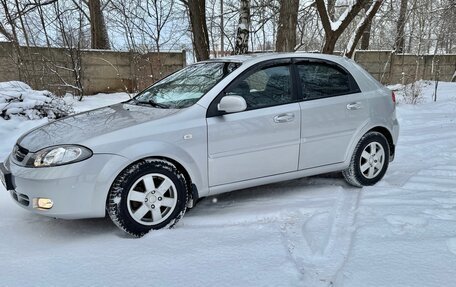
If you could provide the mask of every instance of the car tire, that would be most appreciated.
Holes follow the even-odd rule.
[[[107,211],[112,221],[121,229],[127,233],[136,237],[141,237],[151,230],[173,227],[185,213],[188,199],[188,190],[186,181],[184,175],[171,163],[163,160],[151,159],[145,159],[131,165],[121,172],[114,181],[108,195],[107,204]]]
[[[378,132],[368,132],[361,138],[356,147],[352,156],[349,167],[345,170],[342,173],[346,181],[351,185],[357,187],[370,186],[375,184],[382,179],[385,174],[388,167],[390,150],[388,142],[384,135]]]

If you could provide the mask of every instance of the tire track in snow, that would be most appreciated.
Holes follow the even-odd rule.
[[[352,244],[353,236],[356,229],[356,215],[361,194],[361,190],[353,188],[340,188],[334,206],[330,212],[321,212],[302,222],[303,218],[301,215],[301,220],[289,220],[281,226],[282,239],[291,259],[302,276],[303,286],[310,286],[314,287],[323,286],[335,286],[340,275],[339,271],[343,266],[349,254]],[[327,228],[326,238],[322,238],[321,229]],[[312,231],[317,231],[316,239]],[[320,246],[318,242],[324,242]],[[324,220],[327,223],[325,227]]]

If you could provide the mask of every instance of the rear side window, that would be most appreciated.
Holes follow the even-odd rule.
[[[350,74],[341,68],[337,67],[337,66],[324,63],[315,63],[310,62],[306,63],[301,63],[297,65],[297,68],[299,76],[302,92],[304,99],[316,99],[356,93],[360,91]]]

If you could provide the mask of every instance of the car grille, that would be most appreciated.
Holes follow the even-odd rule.
[[[11,191],[12,195],[13,198],[19,203],[25,206],[29,206],[30,202],[29,197],[26,195],[18,193],[15,191]]]
[[[14,157],[18,162],[22,162],[29,152],[28,150],[24,148],[17,144],[16,145],[13,151]]]

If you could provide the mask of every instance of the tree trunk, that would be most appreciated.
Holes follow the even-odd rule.
[[[371,32],[372,20],[369,20],[362,35],[361,40],[361,44],[360,49],[363,50],[367,50],[369,49],[370,39]],[[365,4],[364,9],[365,13],[367,13],[372,4],[372,0],[370,0]]]
[[[190,20],[192,28],[193,37],[192,39],[197,61],[201,61],[209,59],[209,40],[207,26],[206,21],[205,4],[205,0],[189,0],[185,3],[188,5]]]
[[[395,44],[395,49],[397,53],[403,53],[405,44],[405,36],[404,32],[405,28],[405,19],[407,8],[408,0],[401,0],[400,5],[399,17],[397,23],[396,33]]]
[[[91,38],[91,49],[110,49],[109,37],[107,31],[106,25],[101,8],[101,0],[89,0],[88,3],[90,14]]]
[[[334,52],[335,46],[337,41],[340,36],[341,35],[336,35],[334,32],[333,34],[327,35],[325,37],[325,41],[323,46],[322,53],[327,54],[333,54]]]
[[[224,45],[224,35],[225,31],[224,24],[224,1],[222,0],[220,2],[220,53],[222,57],[225,56]]]
[[[375,0],[375,2],[371,4],[371,5],[366,12],[366,14],[362,20],[360,21],[355,29],[354,33],[351,37],[347,46],[346,52],[345,55],[350,58],[352,57],[355,50],[356,46],[368,25],[371,23],[373,18],[383,2],[383,0]]]
[[[276,50],[279,52],[291,52],[295,50],[296,44],[296,32],[298,12],[299,4],[299,0],[285,0],[281,2],[279,20],[278,32],[276,46]]]
[[[372,22],[370,21],[371,22],[367,23],[365,31],[363,33],[361,40],[361,44],[360,49],[363,50],[368,50],[369,48],[370,40],[371,30]]]
[[[239,23],[237,31],[237,35],[235,45],[234,54],[246,54],[248,51],[248,45],[250,29],[250,0],[240,0],[239,19]]]

